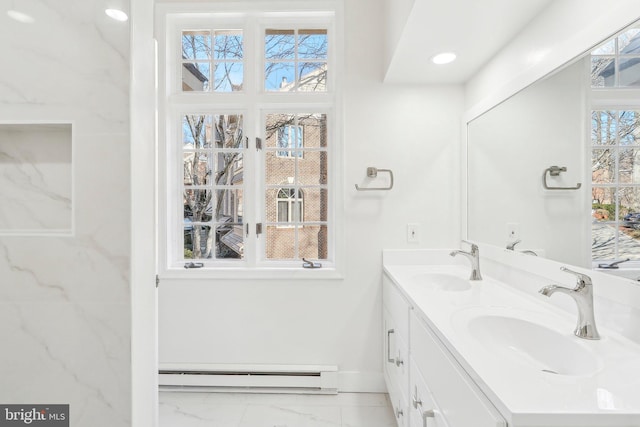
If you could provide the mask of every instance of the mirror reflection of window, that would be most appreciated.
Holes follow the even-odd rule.
[[[591,84],[592,88],[634,87],[640,87],[640,25],[626,30],[616,37],[607,41],[591,52]]]

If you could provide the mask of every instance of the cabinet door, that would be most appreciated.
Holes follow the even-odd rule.
[[[441,342],[433,333],[429,327],[412,312],[411,319],[410,336],[412,359],[423,376],[427,386],[450,427],[503,427],[507,425],[505,420]]]
[[[407,341],[399,332],[395,320],[386,309],[383,309],[383,337],[384,341],[383,364],[383,370],[388,389],[394,387],[398,389],[403,394],[406,400],[408,396],[409,371],[408,364],[409,345]]]
[[[430,391],[427,386],[422,374],[416,366],[415,362],[412,357],[410,360],[410,391],[411,395],[409,399],[409,421],[411,427],[449,427],[442,413],[436,403]]]

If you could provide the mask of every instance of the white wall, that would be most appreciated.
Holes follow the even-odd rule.
[[[384,69],[386,70],[391,62],[397,46],[401,38],[410,15],[416,0],[384,0],[384,8],[386,17],[386,21],[384,25],[385,30],[384,49]]]
[[[585,52],[629,24],[640,18],[640,3],[636,0],[618,0],[604,4],[601,0],[555,0],[540,14],[508,45],[504,48],[468,81],[465,88],[465,107],[468,117],[472,118],[490,108]]]
[[[428,87],[383,85],[382,29],[384,20],[383,0],[349,0],[345,2],[346,63],[344,104],[345,206],[344,219],[346,264],[344,280],[284,281],[260,280],[178,281],[162,280],[159,291],[159,363],[257,363],[338,365],[343,389],[367,391],[383,390],[380,287],[381,279],[381,252],[383,248],[434,248],[458,245],[460,212],[459,197],[459,126],[463,103],[461,87]],[[354,184],[364,181],[367,166],[393,169],[396,180],[394,190],[387,192],[356,192]],[[420,223],[422,236],[420,244],[407,244],[406,225],[410,222]]]
[[[70,426],[112,427],[131,425],[130,362],[129,232],[129,216],[128,23],[116,23],[105,16],[103,2],[95,0],[51,0],[11,2],[2,0],[0,6],[0,54],[3,58],[0,76],[0,117],[3,122],[73,122],[73,236],[0,236],[0,336],[3,340],[0,355],[0,402],[26,404],[70,404]],[[11,21],[5,13],[12,6],[36,19],[32,25]],[[45,213],[51,206],[44,200],[40,207]],[[46,143],[46,134],[40,142]]]
[[[582,60],[543,81],[538,82],[471,122],[468,127],[468,231],[470,239],[503,247],[508,243],[507,223],[518,223],[520,243],[515,249],[544,249],[544,257],[589,268],[590,218],[583,213],[589,209],[589,185],[583,180],[590,175],[585,170],[586,121],[588,116],[587,93],[589,86],[589,62]],[[579,181],[585,183],[579,190],[565,191],[543,190],[542,172],[552,165],[568,167],[558,178],[548,177],[548,186],[572,187]]]

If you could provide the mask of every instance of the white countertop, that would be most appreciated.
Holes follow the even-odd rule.
[[[602,340],[586,340],[574,336],[573,332],[577,318],[548,303],[547,297],[537,294],[529,295],[513,287],[484,275],[483,280],[472,282],[467,290],[443,290],[426,284],[415,277],[427,273],[450,275],[465,280],[469,277],[470,267],[462,264],[436,265],[407,264],[406,256],[401,264],[393,264],[393,259],[385,261],[384,270],[392,280],[412,303],[417,315],[429,325],[483,391],[510,422],[515,425],[538,426],[554,425],[577,426],[605,425],[618,426],[640,426],[640,346],[612,331],[599,327]],[[543,371],[544,366],[518,352],[518,348],[503,347],[497,352],[495,347],[488,348],[482,336],[468,327],[470,320],[485,315],[515,318],[556,331],[561,341],[570,345],[578,357],[565,365],[566,372],[558,374]],[[558,294],[551,298],[569,298]],[[549,347],[550,352],[563,350]],[[441,253],[438,259],[444,261]]]

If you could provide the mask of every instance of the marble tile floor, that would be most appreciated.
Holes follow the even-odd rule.
[[[342,393],[335,395],[269,394],[200,392],[179,392],[161,391],[159,395],[159,427],[395,427],[396,423],[392,409],[386,394],[366,393]]]

